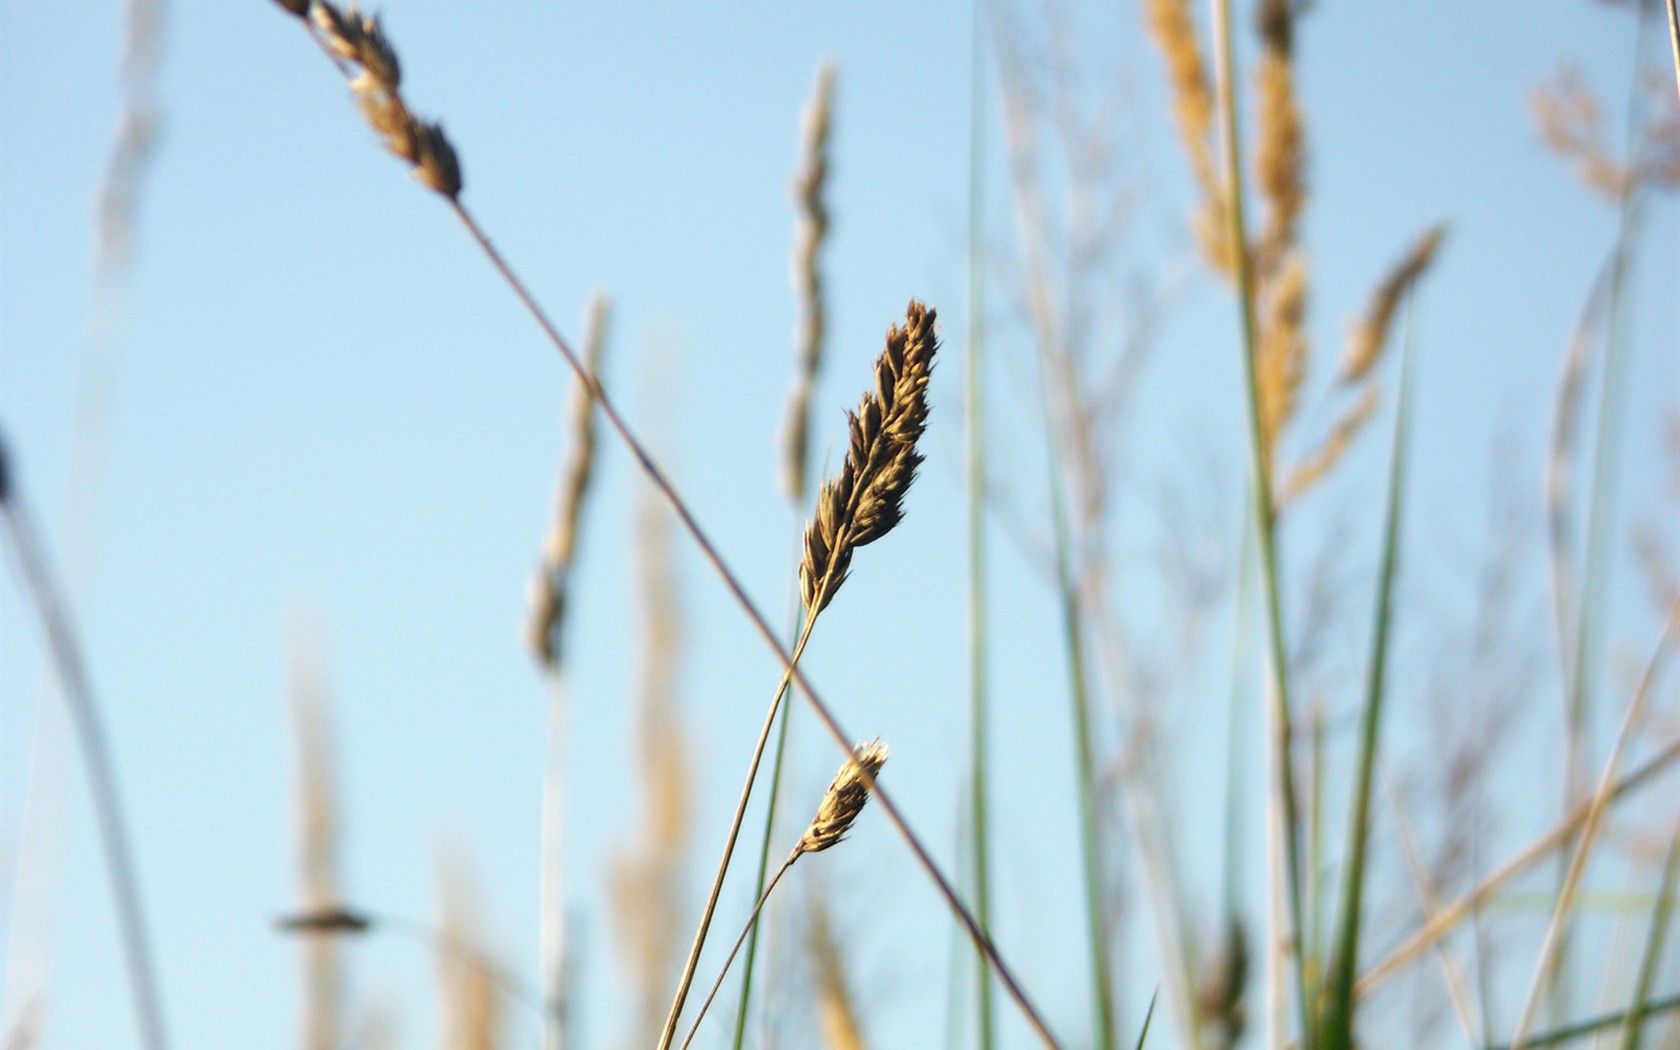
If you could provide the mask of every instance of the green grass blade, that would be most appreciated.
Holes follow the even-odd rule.
[[[1371,813],[1370,801],[1386,679],[1386,665],[1392,630],[1393,586],[1398,567],[1399,539],[1410,394],[1410,349],[1403,358],[1390,461],[1383,541],[1365,699],[1361,715],[1354,797],[1350,812],[1350,827],[1335,944],[1326,986],[1325,1019],[1320,1044],[1324,1050],[1347,1050],[1353,1045],[1354,989]]]
[[[1136,1045],[1136,1050],[1143,1050],[1157,1002],[1159,989],[1152,996]]]
[[[763,898],[768,874],[771,841],[777,814],[790,716],[790,706],[784,689],[782,708],[778,716],[780,722],[772,764],[764,826],[754,888],[755,900]],[[735,1022],[733,1050],[742,1050],[751,997],[760,924],[755,922],[750,926],[743,965],[743,974]]]
[[[977,0],[971,12],[972,24],[967,270],[967,352],[965,364],[965,426],[968,510],[968,622],[971,742],[969,800],[973,831],[971,856],[977,919],[983,930],[990,932],[989,826],[987,800],[987,704],[984,539],[985,472],[981,370],[982,338],[982,235],[984,52],[982,7]],[[979,1043],[982,1050],[991,1050],[994,1042],[991,978],[984,958],[979,958],[977,970]]]
[[[1578,1022],[1525,1038],[1520,1045],[1526,1048],[1555,1046],[1591,1035],[1627,1022],[1630,1017],[1641,1020],[1652,1017],[1680,1011],[1680,993],[1646,1003],[1642,1008],[1603,1015]],[[1487,1050],[1512,1050],[1516,1044],[1500,1044]]]
[[[1229,0],[1213,0],[1217,116],[1221,135],[1223,171],[1242,337],[1252,508],[1261,561],[1261,582],[1265,604],[1270,671],[1271,738],[1275,768],[1274,803],[1281,811],[1281,850],[1285,859],[1284,890],[1291,928],[1282,940],[1296,956],[1295,987],[1304,1050],[1315,1050],[1315,1032],[1309,1011],[1309,998],[1303,968],[1299,965],[1302,915],[1301,835],[1295,797],[1288,659],[1282,617],[1276,537],[1276,517],[1270,472],[1263,450],[1257,369],[1258,326],[1244,210],[1244,192],[1240,169],[1241,154],[1235,96]]]
[[[1677,878],[1680,873],[1680,830],[1671,839],[1653,913],[1645,952],[1636,984],[1636,991],[1624,1023],[1618,1046],[1620,1050],[1640,1050],[1643,1021],[1650,1003],[1650,997],[1673,909]]]

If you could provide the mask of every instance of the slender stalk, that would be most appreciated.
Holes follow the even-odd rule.
[[[1302,884],[1299,817],[1296,808],[1287,650],[1283,630],[1272,484],[1263,446],[1257,368],[1258,337],[1251,262],[1244,215],[1244,192],[1239,166],[1241,154],[1235,107],[1229,0],[1211,0],[1214,32],[1217,112],[1221,132],[1226,201],[1242,336],[1248,418],[1252,508],[1261,559],[1261,578],[1269,642],[1270,684],[1270,745],[1276,777],[1273,802],[1280,816],[1289,930],[1278,939],[1297,959],[1295,989],[1304,1049],[1316,1050],[1299,940],[1302,923]]]
[[[1675,0],[1667,0],[1666,7],[1667,18],[1669,29],[1669,39],[1672,63],[1676,79],[1677,94],[1680,94],[1680,3]]]
[[[1531,1048],[1557,1045],[1584,1037],[1614,1027],[1625,1024],[1631,1019],[1642,1021],[1647,1018],[1680,1010],[1680,993],[1660,999],[1652,1000],[1639,1009],[1602,1015],[1565,1026],[1531,1037],[1519,1045]],[[1490,1048],[1490,1050],[1519,1050],[1518,1044],[1508,1044]]]
[[[548,706],[547,745],[541,792],[539,919],[540,980],[543,1004],[542,1050],[561,1050],[565,1041],[565,923],[564,878],[565,746],[567,737],[568,685],[564,668],[558,666],[547,676]]]
[[[1084,885],[1097,1043],[1104,1050],[1114,1048],[1115,1026],[1111,988],[1111,973],[1102,896],[1103,883],[1096,806],[1097,785],[1091,727],[1091,707],[1085,663],[1083,617],[1069,559],[1068,525],[1059,470],[1053,447],[1047,472],[1053,517],[1058,585],[1074,729]]]
[[[0,505],[19,567],[33,596],[76,728],[88,777],[128,973],[141,1043],[148,1050],[163,1050],[168,1047],[132,848],[107,735],[90,687],[81,651],[32,524],[9,480],[5,449],[0,446]]]
[[[659,1050],[667,1050],[674,1039],[681,1012],[696,972],[700,955],[708,934],[742,824],[762,757],[793,675],[820,610],[816,609],[807,617],[775,692],[754,748],[746,777],[726,839],[723,854],[717,867],[695,936],[685,963],[659,1045]]]
[[[777,870],[760,893],[742,931],[725,960],[701,1007],[680,1045],[680,1050],[687,1050],[694,1038],[730,967],[750,932],[756,928],[759,915],[770,894],[801,854],[796,850]]]
[[[982,927],[990,930],[989,821],[987,799],[987,706],[985,549],[984,504],[986,499],[982,391],[982,235],[984,54],[980,0],[975,0],[971,13],[972,23],[967,268],[967,353],[965,361],[965,425],[967,480],[968,570],[968,632],[971,735],[969,801],[972,822],[972,871],[977,917]],[[994,1014],[991,985],[984,960],[977,960],[979,1046],[984,1050],[994,1047]]]
[[[1354,788],[1337,932],[1326,986],[1326,1014],[1321,1045],[1327,1050],[1346,1050],[1353,1045],[1354,991],[1371,816],[1371,798],[1382,707],[1386,690],[1386,666],[1392,628],[1394,582],[1399,564],[1399,539],[1409,408],[1410,352],[1402,361],[1390,463],[1384,533],[1365,699],[1361,715]]]
[[[791,712],[790,706],[781,709],[775,751],[773,755],[768,798],[754,891],[756,897],[762,899],[768,895],[767,881],[771,841],[777,816]],[[749,924],[741,992],[735,1019],[734,1050],[742,1050],[751,998],[751,991],[756,960],[759,928],[756,923]],[[796,622],[793,629],[796,637],[802,632],[803,620],[796,615]],[[785,685],[777,701],[787,693]]]
[[[1618,224],[1609,279],[1603,374],[1600,382],[1591,488],[1589,496],[1580,603],[1577,609],[1566,699],[1566,758],[1564,774],[1565,804],[1573,803],[1584,789],[1593,693],[1593,672],[1604,615],[1604,597],[1608,583],[1608,546],[1614,508],[1629,341],[1626,331],[1628,273],[1638,212],[1639,183],[1637,173],[1642,94],[1637,74],[1630,88],[1626,118],[1622,187],[1618,203]],[[1638,70],[1648,22],[1644,4],[1635,6],[1636,27],[1631,68]],[[1553,971],[1556,981],[1565,979],[1571,917],[1565,914],[1558,944],[1559,965]]]

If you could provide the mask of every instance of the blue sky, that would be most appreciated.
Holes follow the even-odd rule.
[[[543,687],[518,642],[525,592],[563,453],[568,375],[444,209],[375,146],[332,68],[270,3],[170,5],[157,91],[164,131],[143,186],[132,272],[96,301],[91,207],[119,107],[117,4],[0,7],[0,418],[18,482],[67,574],[134,828],[171,1031],[178,1046],[289,1046],[298,1002],[294,950],[269,925],[294,900],[285,647],[297,633],[321,639],[343,787],[345,884],[351,899],[381,913],[431,918],[439,843],[464,850],[480,878],[490,942],[522,973],[533,971]],[[416,110],[444,121],[464,160],[467,203],[570,334],[596,287],[616,300],[607,378],[750,590],[774,616],[787,602],[793,523],[774,481],[795,311],[786,276],[798,118],[820,60],[837,64],[828,356],[816,403],[819,457],[833,458],[884,331],[913,295],[939,307],[945,343],[925,466],[901,530],[861,554],[806,663],[852,732],[891,741],[890,779],[911,820],[947,861],[953,856],[966,682],[961,419],[971,15],[966,4],[497,6],[392,1],[382,9]],[[1303,236],[1312,255],[1319,378],[1372,285],[1421,228],[1443,218],[1453,230],[1413,314],[1418,386],[1409,542],[1422,552],[1406,581],[1425,608],[1462,606],[1469,564],[1485,542],[1489,475],[1514,474],[1533,509],[1563,346],[1614,233],[1614,215],[1538,144],[1525,95],[1567,58],[1618,114],[1628,86],[1634,22],[1623,9],[1562,0],[1525,6],[1318,4],[1299,35],[1313,192]],[[1192,194],[1137,5],[1059,7],[1092,95],[1115,101],[1116,180],[1137,203],[1123,254],[1126,276],[1173,293],[1125,438],[1127,525],[1114,539],[1121,559],[1153,557],[1165,487],[1214,461],[1204,498],[1235,524],[1243,476],[1233,308],[1224,286],[1196,267],[1184,226]],[[998,731],[999,940],[1061,1028],[1082,1031],[1077,868],[1055,605],[1030,556],[993,530]],[[580,1032],[591,1047],[621,1036],[605,863],[636,820],[629,722],[637,647],[633,464],[608,440],[576,597],[570,874],[589,969]],[[45,667],[31,609],[11,582],[0,596],[0,935],[50,914],[47,1047],[136,1046],[80,765],[62,738],[51,756],[62,795],[51,906],[13,896]],[[949,921],[885,823],[866,817],[848,846],[817,859],[848,923],[880,1046],[925,1045],[943,1029]],[[711,863],[776,668],[686,544],[683,712],[697,772],[695,886]],[[1634,287],[1619,522],[1650,518],[1676,537],[1662,420],[1676,409],[1680,243],[1672,197],[1651,205]],[[993,101],[984,226],[998,256],[988,293],[998,469],[1040,538],[1042,454],[1029,345],[1010,281],[1013,227]],[[402,938],[375,938],[352,949],[355,998],[389,1003],[405,1046],[428,1042],[434,1021],[430,959]],[[1302,528],[1303,551],[1342,513],[1360,538],[1348,561],[1362,596],[1374,561],[1386,414]],[[84,536],[67,537],[78,383],[100,388]],[[1614,643],[1642,655],[1655,624],[1621,544],[1611,595]],[[1187,737],[1222,710],[1228,640],[1190,674],[1217,702],[1173,715]],[[836,765],[831,745],[803,731],[792,782],[813,802]],[[1128,964],[1121,1009],[1139,1018],[1158,964],[1146,950]],[[1204,778],[1193,746],[1185,756],[1185,810],[1216,815]],[[1209,819],[1187,854],[1211,892],[1218,824]],[[1537,532],[1525,581],[1531,606],[1545,595]],[[1333,634],[1356,667],[1364,619]],[[1515,806],[1513,829],[1538,829],[1548,811]],[[527,1045],[533,1027],[515,1013],[511,1045]]]

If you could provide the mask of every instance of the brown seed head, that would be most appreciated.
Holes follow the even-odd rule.
[[[923,459],[915,446],[925,428],[928,410],[926,393],[937,344],[935,333],[936,311],[912,299],[902,328],[895,324],[887,333],[886,347],[876,364],[876,391],[864,395],[857,410],[849,415],[850,443],[838,476],[822,485],[816,514],[806,528],[804,557],[800,567],[802,597],[808,614],[825,608],[845,578],[854,549],[882,537],[902,519],[905,496]]]
[[[877,740],[855,747],[853,754],[831,783],[814,818],[795,850],[795,855],[823,851],[839,843],[860,814],[869,797],[871,784],[888,758],[888,747]],[[869,782],[865,781],[861,770],[868,770]]]

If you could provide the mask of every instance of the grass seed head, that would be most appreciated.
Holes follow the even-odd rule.
[[[877,740],[856,746],[853,754],[831,783],[814,818],[796,848],[795,855],[823,851],[839,843],[860,814],[870,795],[870,785],[888,758],[888,747]],[[868,770],[869,781],[865,781],[861,770]]]
[[[802,597],[808,614],[825,608],[845,578],[854,549],[882,537],[903,518],[903,501],[922,459],[916,447],[928,420],[927,388],[937,344],[935,333],[936,311],[912,299],[902,328],[896,324],[887,332],[886,347],[877,361],[875,391],[864,395],[857,410],[849,414],[849,445],[839,474],[821,487],[816,514],[806,528],[804,556],[800,568]]]

